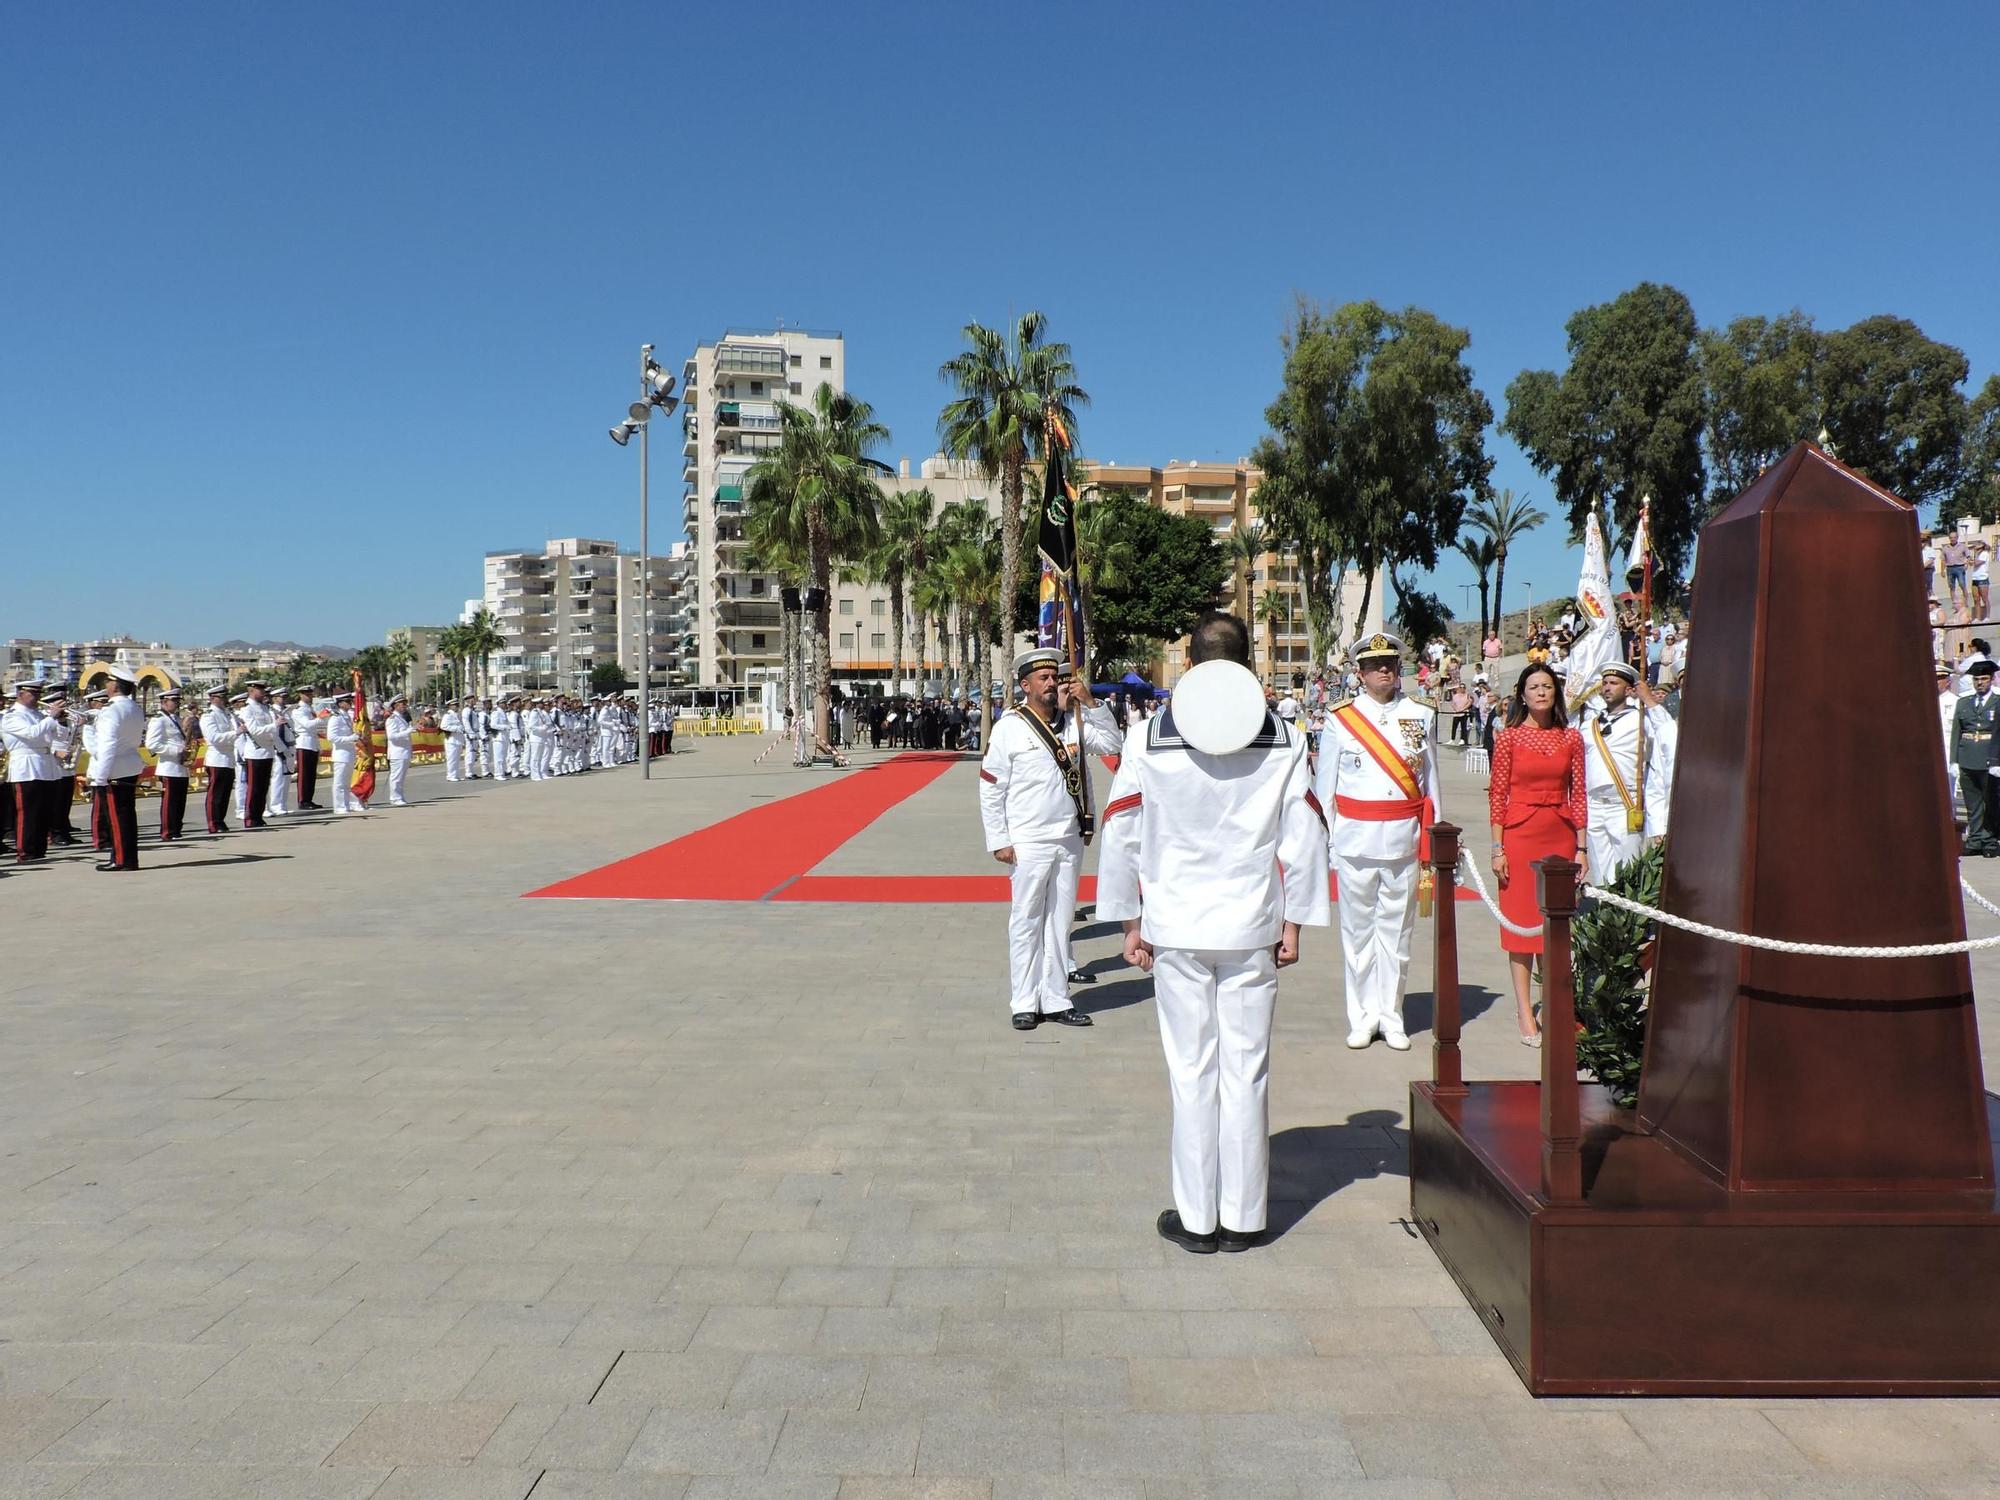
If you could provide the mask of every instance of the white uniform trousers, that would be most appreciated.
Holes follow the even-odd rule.
[[[1419,862],[1415,857],[1393,861],[1353,859],[1335,855],[1333,865],[1337,880],[1337,900],[1344,965],[1346,1005],[1350,1031],[1373,1029],[1401,1031],[1403,1002],[1414,926]]]
[[[411,759],[410,755],[398,756],[391,752],[388,757],[389,788],[391,805],[403,805],[405,801],[405,785]]]
[[[1275,955],[1270,948],[1242,950],[1191,950],[1157,947],[1153,971],[1156,1004],[1172,1094],[1172,1189],[1176,1209],[1189,1232],[1208,1235],[1220,1225],[1245,1234],[1266,1228],[1270,1150],[1267,1094],[1269,1049],[1277,991]]]
[[[525,769],[530,780],[545,780],[548,745],[549,743],[546,736],[529,735],[526,742]]]
[[[465,741],[462,734],[446,735],[444,742],[444,760],[447,782],[455,782],[463,778],[465,766]]]
[[[343,758],[336,753],[332,760],[333,811],[342,814],[357,810],[359,805],[353,796],[351,782],[357,758],[352,756]]]
[[[1011,898],[1009,924],[1010,1012],[1058,1013],[1072,1008],[1067,986],[1068,930],[1073,919],[1083,845],[1078,835],[1064,840],[1015,843],[1016,862],[1011,871]]]
[[[468,743],[467,758],[467,773],[470,778],[475,779],[488,775],[488,740],[483,734],[471,738]]]
[[[1609,884],[1622,864],[1643,852],[1645,837],[1643,832],[1626,832],[1626,811],[1622,801],[1605,808],[1594,802],[1589,805],[1587,832],[1590,866],[1590,879],[1601,884]]]
[[[271,816],[284,816],[290,811],[289,798],[290,777],[287,762],[283,756],[277,756],[272,761],[272,776],[266,803],[267,814]]]
[[[491,773],[494,780],[509,780],[510,771],[509,764],[511,760],[509,742],[505,737],[498,737],[492,740],[491,763]]]

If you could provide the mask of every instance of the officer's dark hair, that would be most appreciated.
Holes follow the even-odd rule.
[[[1250,663],[1250,631],[1240,618],[1222,610],[1209,610],[1199,617],[1190,635],[1189,657],[1191,665],[1214,659],[1230,660],[1249,669]]]
[[[1979,638],[1973,638],[1969,645],[1983,656],[1990,655],[1992,648],[1986,640]]]

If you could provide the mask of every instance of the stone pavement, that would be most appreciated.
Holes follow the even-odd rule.
[[[523,901],[521,893],[845,773],[750,765],[756,742],[694,741],[644,785],[630,770],[514,787],[413,777],[413,808],[145,851],[146,873],[105,882],[81,859],[0,877],[8,969],[0,985],[0,1497],[563,1500],[657,1497],[1028,1497],[2000,1494],[2000,1410],[1984,1402],[1530,1400],[1405,1218],[1404,1086],[1426,1067],[1428,955],[1413,974],[1411,1054],[1344,1049],[1334,934],[1310,932],[1303,965],[1285,974],[1273,1062],[1276,1242],[1240,1257],[1189,1258],[1153,1235],[1166,1189],[1167,1098],[1147,982],[1121,969],[1108,923],[1083,928],[1097,1027],[1018,1035],[1006,1027],[1002,907]],[[983,873],[969,763],[896,808],[821,867],[850,873]],[[1490,922],[1463,906],[1469,1074],[1526,1076]],[[1482,830],[1482,793],[1453,768],[1449,809]]]

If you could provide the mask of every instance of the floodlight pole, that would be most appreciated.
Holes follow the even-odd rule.
[[[640,572],[642,641],[640,654],[641,676],[639,700],[638,749],[642,780],[650,779],[650,699],[652,598],[651,593],[649,532],[649,420],[641,424],[640,544],[641,560]],[[640,401],[649,399],[647,369],[654,346],[646,343],[641,349]]]

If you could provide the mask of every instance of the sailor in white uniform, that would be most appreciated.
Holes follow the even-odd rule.
[[[162,843],[182,838],[185,807],[190,777],[188,762],[189,741],[179,717],[182,695],[178,687],[168,686],[159,693],[158,711],[147,720],[144,745],[154,758],[156,783],[160,797],[159,839]]]
[[[289,716],[295,739],[294,764],[296,769],[297,805],[299,810],[318,810],[321,806],[316,802],[319,759],[324,750],[325,725],[313,708],[313,696],[310,690],[302,690]]]
[[[460,710],[460,700],[454,698],[446,702],[439,723],[444,739],[444,756],[445,776],[446,782],[458,782],[465,775],[465,722]]]
[[[352,791],[354,770],[360,754],[360,737],[352,716],[353,692],[336,694],[325,727],[332,758],[333,810],[336,815],[346,815],[361,808]]]
[[[1349,1048],[1366,1048],[1378,1033],[1392,1050],[1409,1049],[1402,1013],[1417,902],[1421,858],[1428,848],[1428,829],[1441,812],[1433,710],[1401,694],[1403,643],[1394,636],[1376,632],[1349,653],[1363,685],[1361,694],[1327,715],[1318,750],[1314,789],[1328,821],[1343,953]]]
[[[1603,706],[1583,724],[1590,870],[1607,884],[1621,865],[1642,852],[1647,840],[1665,836],[1671,780],[1671,755],[1677,726],[1634,667],[1617,660],[1603,667],[1599,688]],[[1639,779],[1642,736],[1644,763],[1643,793]],[[1644,704],[1632,701],[1636,692]]]
[[[987,850],[1010,869],[1010,1011],[1015,1029],[1032,1030],[1042,1019],[1080,1027],[1092,1024],[1089,1016],[1072,1008],[1067,989],[1068,927],[1073,917],[1085,831],[1086,792],[1074,738],[1065,746],[1053,727],[1060,706],[1071,699],[1078,710],[1083,755],[1115,755],[1123,742],[1109,708],[1095,704],[1085,683],[1058,687],[1059,651],[1039,648],[1021,654],[1013,664],[1025,701],[997,721],[980,769],[980,806]]]
[[[408,806],[405,795],[406,781],[413,751],[413,727],[408,714],[408,701],[406,695],[398,694],[391,699],[384,723],[384,735],[389,775],[390,805],[394,807]]]
[[[1266,1229],[1269,1167],[1268,1064],[1279,968],[1298,961],[1302,926],[1330,924],[1326,824],[1313,794],[1305,734],[1267,709],[1261,686],[1248,668],[1249,631],[1236,617],[1213,612],[1198,622],[1189,647],[1193,666],[1177,685],[1168,707],[1130,735],[1106,805],[1096,910],[1125,924],[1127,962],[1151,971],[1173,1098],[1172,1175],[1174,1205],[1156,1222],[1159,1234],[1194,1253],[1247,1250]]]

